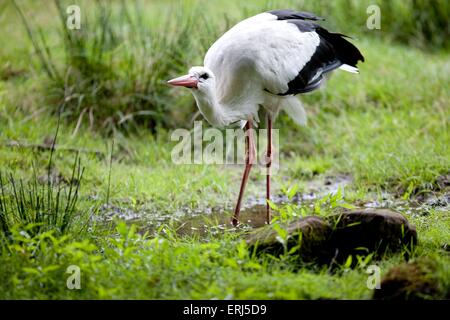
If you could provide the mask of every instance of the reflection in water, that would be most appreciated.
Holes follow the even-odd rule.
[[[165,224],[169,224],[176,229],[179,235],[189,235],[198,234],[202,236],[226,232],[232,232],[236,230],[230,223],[232,213],[234,208],[230,207],[200,208],[196,210],[185,207],[169,212],[144,209],[135,210],[130,208],[111,205],[105,205],[100,208],[100,214],[92,217],[95,221],[108,228],[114,225],[113,221],[119,219],[131,224],[137,225],[140,233],[148,232],[150,234],[157,232],[160,227]],[[306,187],[289,199],[284,195],[273,195],[271,200],[278,205],[287,203],[300,204],[312,204],[314,200],[322,197],[330,193],[335,193],[339,188],[343,188],[351,182],[351,177],[344,175],[332,177],[325,177],[307,182]],[[250,197],[246,198],[243,209],[241,210],[240,219],[241,224],[238,228],[239,230],[260,227],[265,225],[266,209],[266,201],[264,197]]]
[[[236,230],[231,223],[232,214],[223,212],[214,212],[208,215],[199,215],[184,219],[184,220],[177,228],[177,233],[181,235],[190,235],[196,233],[202,235],[210,234],[213,235],[219,232],[230,231]],[[258,204],[248,208],[241,210],[240,219],[241,224],[239,227],[240,229],[260,227],[266,225],[266,206]]]

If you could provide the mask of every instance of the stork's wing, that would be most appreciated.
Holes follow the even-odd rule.
[[[315,21],[320,20],[326,20],[323,18],[319,17],[312,13],[308,12],[299,12],[294,10],[286,9],[282,9],[278,10],[274,10],[266,12],[276,16],[278,20],[298,19],[301,20],[311,20]]]
[[[363,57],[357,48],[345,39],[343,35],[329,32],[317,24],[309,20],[320,20],[314,14],[289,10],[276,10],[258,15],[240,22],[221,37],[210,49],[205,58],[205,65],[215,72],[219,98],[224,101],[240,95],[247,96],[256,90],[264,90],[274,94],[283,95],[297,94],[313,90],[320,86],[323,74],[344,65],[356,68],[357,61],[364,61]]]
[[[364,58],[358,49],[353,44],[346,40],[346,36],[338,33],[330,33],[325,29],[315,24],[309,22],[298,20],[287,20],[298,27],[300,31],[313,32],[319,36],[320,41],[313,54],[306,63],[299,71],[296,77],[288,83],[288,90],[278,94],[283,95],[303,93],[311,91],[319,87],[322,82],[324,74],[341,67],[347,71],[354,72],[358,72],[357,65],[358,61],[364,61]]]
[[[297,12],[293,10],[274,10],[268,12],[278,17],[277,20],[285,20],[297,26],[300,32],[315,32],[319,37],[320,41],[314,53],[300,71],[297,76],[288,83],[289,89],[285,92],[277,94],[284,95],[302,93],[314,90],[319,87],[323,79],[322,75],[344,65],[343,69],[351,72],[357,70],[356,66],[358,61],[364,61],[364,57],[355,46],[345,39],[347,36],[337,33],[331,33],[317,24],[304,20],[325,20],[307,12]]]

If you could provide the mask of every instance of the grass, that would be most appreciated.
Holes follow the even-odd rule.
[[[122,41],[117,40],[117,48],[109,52],[102,49],[101,54],[118,54],[109,61],[115,72],[111,79],[124,82],[118,93],[135,92],[143,80],[152,83],[140,93],[148,94],[155,85],[155,100],[125,100],[88,93],[91,87],[82,81],[96,75],[97,71],[88,70],[71,80],[73,93],[84,93],[83,106],[75,99],[68,102],[73,114],[63,114],[54,151],[49,143],[55,135],[61,98],[53,99],[62,92],[48,90],[48,77],[34,54],[29,64],[28,56],[32,49],[23,28],[11,22],[0,37],[15,35],[0,55],[4,62],[0,66],[0,168],[17,184],[48,174],[48,159],[52,157],[52,174],[67,182],[73,179],[76,150],[85,169],[72,215],[90,213],[89,227],[82,232],[71,229],[45,228],[38,231],[33,224],[18,223],[8,226],[10,241],[2,246],[0,257],[0,299],[120,298],[191,299],[229,298],[240,299],[310,299],[325,298],[348,299],[371,299],[373,292],[366,287],[367,276],[364,264],[352,269],[344,267],[333,273],[322,267],[293,269],[288,258],[256,257],[249,254],[241,240],[243,234],[223,232],[202,237],[176,235],[176,223],[167,222],[144,235],[134,229],[148,226],[160,217],[173,217],[175,222],[194,211],[202,213],[216,207],[224,208],[227,215],[235,199],[242,168],[194,165],[173,165],[169,154],[175,143],[170,141],[170,127],[180,120],[189,128],[185,114],[192,111],[192,99],[186,92],[173,91],[158,83],[200,62],[203,51],[195,38],[195,48],[175,64],[167,63],[149,79],[142,72],[146,61],[136,62],[133,50],[121,47]],[[403,204],[395,207],[417,227],[419,242],[412,259],[430,256],[439,268],[436,274],[443,288],[449,288],[448,253],[450,218],[448,210],[430,206],[422,210],[413,210],[421,195],[441,195],[449,191],[440,189],[436,179],[450,172],[449,131],[449,52],[439,47],[438,33],[432,50],[421,51],[420,39],[413,36],[420,30],[408,24],[405,30],[390,30],[394,19],[387,18],[378,34],[356,28],[357,44],[366,57],[359,76],[336,72],[323,90],[302,97],[309,116],[309,126],[297,127],[283,115],[275,124],[280,129],[281,171],[274,178],[274,192],[278,194],[295,185],[301,192],[309,180],[343,174],[352,176],[352,182],[345,189],[341,200],[354,205],[369,201],[382,201],[386,194]],[[88,105],[107,107],[99,111],[117,119],[140,108],[159,111],[169,108],[173,116],[156,126],[129,121],[134,130],[110,131],[110,137],[90,126],[88,110],[78,124],[79,117]],[[65,55],[67,47],[77,43],[60,42],[65,36],[58,33],[59,20],[56,9],[38,10],[39,6],[17,1],[24,15],[40,22],[53,54],[55,69],[65,71],[78,58]],[[345,15],[338,2],[311,9],[324,16],[334,16],[328,23],[347,33],[366,20],[355,13],[355,20],[343,23]],[[110,207],[127,208],[140,215],[139,222],[126,224],[115,218],[111,228],[95,222],[106,214],[97,208],[107,203]],[[234,1],[223,7],[232,20],[272,5],[255,0],[242,9]],[[79,265],[82,271],[81,291],[70,291],[66,286],[68,265]],[[251,177],[247,197],[263,195],[264,177],[255,173]],[[145,5],[144,17],[154,17],[155,13],[168,12],[171,7],[156,1]],[[377,262],[383,274],[403,261],[399,254]],[[182,49],[179,41],[174,39],[173,47],[163,42],[156,53],[166,55],[172,50],[178,54]],[[314,214],[314,208],[292,206],[295,214]],[[80,66],[99,67],[92,52]],[[0,17],[5,25],[9,18],[4,12],[15,12],[13,6],[5,6]],[[36,191],[47,195],[48,185],[38,181]],[[6,211],[16,215],[16,200],[12,199]],[[399,21],[406,21],[408,11],[396,11]],[[75,185],[69,183],[65,186],[52,185],[52,192]],[[36,210],[27,205],[26,220]],[[142,23],[150,26],[159,24],[150,18]],[[5,178],[1,190],[10,190],[10,185]],[[323,202],[321,214],[328,214],[327,202]],[[403,43],[392,42],[403,32]],[[291,212],[281,214],[283,219],[292,219]],[[20,197],[18,204],[31,202]],[[107,27],[116,27],[120,24],[111,22]],[[77,228],[82,220],[72,220]],[[362,10],[364,5],[350,2]],[[189,10],[189,2],[185,2],[184,10]],[[48,205],[49,211],[59,211]],[[437,2],[426,9],[436,8]],[[171,30],[181,27],[173,24]],[[117,89],[116,83],[109,88]]]
[[[58,118],[58,122],[55,134],[50,143],[50,153],[47,168],[47,172],[46,176],[37,177],[33,162],[33,174],[30,181],[25,182],[21,179],[16,179],[12,172],[8,173],[7,181],[4,180],[0,171],[0,225],[2,232],[2,236],[8,237],[11,233],[11,230],[16,227],[22,227],[33,226],[29,229],[38,233],[43,230],[54,229],[61,235],[72,225],[76,211],[75,207],[78,199],[78,193],[80,184],[84,169],[81,169],[78,153],[76,154],[70,179],[68,181],[58,181],[59,177],[53,174],[53,164],[52,162],[59,130],[60,118]],[[65,186],[65,182],[69,185]]]
[[[233,23],[243,18],[274,7],[300,7],[326,17],[333,11],[330,21],[324,23],[328,27],[361,36],[380,37],[406,42],[418,47],[430,49],[449,48],[448,5],[447,1],[381,1],[379,5],[382,15],[383,27],[389,31],[382,33],[378,30],[369,30],[366,26],[368,1],[320,1],[299,3],[291,1],[256,1],[247,5],[232,3],[222,19],[213,19],[209,13],[214,10],[210,3],[204,2],[183,1],[163,7],[159,2],[145,6],[140,1],[131,2],[119,1],[111,3],[78,1],[83,10],[82,20],[83,28],[76,30],[66,28],[66,8],[71,2],[56,0],[50,9],[54,17],[48,25],[41,25],[30,18],[36,14],[32,7],[13,0],[16,15],[20,17],[36,55],[36,62],[43,71],[43,87],[45,102],[54,113],[62,109],[64,117],[77,124],[88,123],[90,128],[106,133],[116,130],[126,131],[138,129],[136,123],[154,130],[160,127],[176,127],[185,124],[185,120],[194,111],[194,107],[185,96],[179,96],[172,90],[167,90],[164,79],[185,72],[187,64],[201,64],[203,54],[212,42]],[[60,31],[55,34],[47,31],[49,24]],[[6,78],[12,71],[6,68],[5,73]]]
[[[0,201],[0,228],[3,235],[7,237],[12,233],[12,229],[18,227],[26,227],[29,225],[33,225],[31,236],[43,231],[54,230],[59,235],[63,234],[76,223],[76,215],[78,214],[76,206],[82,172],[78,157],[76,157],[71,177],[66,186],[64,181],[58,181],[58,177],[51,175],[51,166],[46,177],[45,175],[46,182],[36,176],[35,171],[31,181],[25,182],[21,179],[16,179],[12,172],[4,179],[0,172],[0,188],[1,192]]]
[[[36,53],[37,61],[45,73],[45,81],[46,103],[53,106],[53,113],[62,109],[64,118],[81,123],[88,122],[91,129],[95,128],[104,133],[110,133],[115,130],[130,131],[140,125],[154,130],[159,127],[177,126],[177,122],[173,111],[180,107],[180,101],[169,98],[169,92],[163,79],[168,79],[173,74],[184,72],[184,61],[194,61],[194,57],[199,57],[207,41],[202,41],[194,20],[202,17],[199,5],[192,8],[185,6],[180,10],[168,12],[160,19],[162,26],[158,28],[148,28],[149,22],[140,3],[128,4],[124,1],[111,4],[100,1],[90,4],[82,1],[84,8],[88,7],[92,13],[83,15],[83,28],[77,31],[66,28],[66,8],[70,2],[55,0],[54,5],[60,24],[57,28],[61,31],[55,40],[62,45],[57,48],[50,46],[42,28],[29,21],[28,16],[20,5],[14,2],[16,10],[22,21]],[[192,36],[200,39],[199,42],[188,41]],[[210,32],[208,41],[218,34]],[[59,58],[62,53],[64,58]]]

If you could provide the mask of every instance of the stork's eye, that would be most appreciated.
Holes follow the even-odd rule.
[[[207,80],[209,77],[210,76],[206,73],[203,74],[199,77],[205,80]]]

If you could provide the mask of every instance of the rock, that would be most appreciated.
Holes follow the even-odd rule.
[[[356,254],[363,255],[374,253],[374,258],[382,257],[384,253],[400,251],[405,246],[409,247],[417,242],[417,234],[415,228],[409,224],[408,220],[399,213],[385,209],[366,209],[362,210],[348,210],[323,218],[316,216],[301,218],[284,227],[286,235],[286,242],[272,225],[257,229],[249,235],[246,241],[251,251],[256,250],[257,253],[268,253],[276,256],[284,253],[286,248],[287,252],[296,246],[300,247],[294,254],[302,261],[323,264],[329,264],[333,262],[341,263],[345,261],[348,256]]]
[[[282,254],[286,247],[288,252],[294,247],[300,245],[300,249],[294,252],[302,261],[309,262],[315,261],[321,263],[325,262],[329,260],[330,252],[328,245],[328,240],[332,231],[331,225],[323,219],[317,216],[310,216],[297,220],[285,227],[288,236],[284,245],[277,231],[270,226],[263,227],[256,230],[250,234],[246,241],[251,251],[255,250],[259,253],[268,253],[276,256]]]
[[[404,216],[397,212],[387,209],[379,209],[372,208],[360,210],[347,210],[341,213],[329,216],[327,219],[333,227],[333,231],[330,238],[330,242],[336,250],[336,258],[338,262],[346,259],[349,254],[358,254],[363,255],[371,252],[378,256],[388,252],[397,252],[406,247],[417,244],[417,233],[415,227],[409,224],[408,220]]]
[[[377,300],[412,300],[435,299],[440,299],[445,298],[445,292],[440,288],[438,280],[434,276],[435,271],[436,271],[432,261],[423,257],[422,259],[415,262],[401,264],[390,269],[382,279],[380,286],[380,289],[374,291],[373,298]]]

